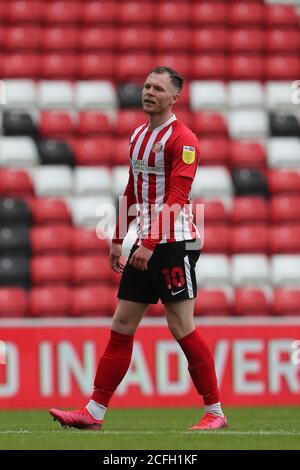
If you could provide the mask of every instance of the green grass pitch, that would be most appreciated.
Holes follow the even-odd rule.
[[[198,421],[202,411],[194,408],[162,409],[112,409],[107,411],[105,429],[97,432],[62,428],[58,423],[53,421],[47,411],[0,411],[0,450],[20,449],[45,449],[124,450],[150,449],[155,450],[254,449],[300,449],[300,409],[295,407],[228,408],[224,409],[228,418],[230,427],[225,430],[202,432],[188,432],[188,427]]]

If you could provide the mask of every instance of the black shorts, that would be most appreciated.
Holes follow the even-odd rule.
[[[200,255],[199,240],[193,241],[185,241],[165,243],[157,245],[148,263],[148,269],[144,271],[137,270],[128,263],[134,251],[139,247],[137,245],[133,245],[126,265],[124,269],[120,283],[118,294],[119,299],[142,303],[156,304],[160,298],[163,303],[172,302],[187,299],[192,299],[196,297],[197,287],[196,283],[195,266]]]

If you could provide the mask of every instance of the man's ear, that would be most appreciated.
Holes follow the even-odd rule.
[[[176,94],[172,96],[170,103],[170,105],[172,105],[176,104],[180,97],[180,95],[178,94]]]

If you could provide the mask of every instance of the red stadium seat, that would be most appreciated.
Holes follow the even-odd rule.
[[[191,14],[191,19],[195,25],[225,25],[227,18],[227,5],[223,2],[202,1],[200,2],[196,2],[192,5]]]
[[[133,27],[128,27],[120,28],[117,32],[117,38],[116,43],[118,51],[136,51],[140,50],[142,51],[151,49],[153,46],[153,41],[157,34],[156,32],[154,35],[152,28],[148,27]]]
[[[191,7],[189,2],[179,1],[173,2],[175,1],[164,1],[158,3],[155,9],[155,20],[160,24],[164,25],[173,24],[186,23],[190,21],[191,15]]]
[[[91,166],[104,165],[110,165],[112,156],[113,148],[113,143],[110,138],[106,137],[90,137],[86,138],[81,138],[77,139],[73,146],[74,154],[75,152],[75,158],[77,165]]]
[[[300,196],[300,172],[298,171],[286,170],[282,169],[278,170],[273,169],[269,169],[267,175],[268,186],[270,191],[274,194],[278,193],[287,195],[293,193]]]
[[[160,301],[156,304],[150,304],[147,310],[146,311],[144,316],[149,317],[165,317],[165,312],[163,304]]]
[[[269,53],[296,53],[299,51],[300,39],[300,34],[299,30],[270,29],[272,30],[267,31],[266,40],[266,48]]]
[[[111,300],[115,299],[114,298],[114,289],[108,286],[96,285],[88,286],[90,285],[74,289],[73,288],[72,303],[72,316],[78,317],[81,316],[92,317],[105,316],[110,317],[114,312],[115,302]]]
[[[235,2],[228,5],[228,12],[227,10],[228,17],[228,21],[229,25],[234,26],[251,25],[256,26],[263,24],[264,20],[264,6],[260,4],[256,3],[250,3],[247,1],[243,1],[239,2]]]
[[[106,51],[114,48],[116,44],[116,40],[117,32],[114,27],[110,27],[94,26],[95,27],[84,28],[80,33],[78,40],[80,49],[85,51],[100,50]]]
[[[30,50],[30,49],[34,51],[40,47],[41,33],[41,28],[34,26],[11,26],[13,27],[7,28],[3,40],[3,45],[6,50],[12,50],[15,52],[18,50]]]
[[[39,55],[35,54],[24,54],[13,54],[7,55],[2,57],[0,64],[0,75],[4,78],[29,78],[33,79],[36,78],[40,75],[40,59]]]
[[[110,135],[112,131],[112,127],[108,115],[102,112],[95,110],[88,110],[86,111],[81,111],[79,114],[79,121],[77,129],[78,134],[85,136],[100,135],[98,134]]]
[[[79,255],[96,255],[100,253],[107,253],[109,248],[108,240],[103,240],[98,238],[97,234],[95,229],[81,228],[73,229],[71,242],[72,246],[72,250],[74,254]]]
[[[50,53],[42,56],[41,59],[41,76],[45,79],[66,79],[70,80],[75,78],[76,74],[77,58],[75,54],[66,54]]]
[[[114,23],[116,19],[117,6],[116,2],[107,1],[103,1],[99,2],[98,0],[88,0],[83,2],[81,8],[82,8],[81,13],[81,17],[82,21],[88,25],[95,24],[100,24],[107,25],[110,23]]]
[[[268,207],[266,199],[262,197],[256,196],[241,196],[233,198],[233,202],[231,218],[232,222],[236,224],[258,224],[267,223],[268,219]]]
[[[115,143],[114,156],[113,165],[128,165],[129,159],[129,141],[128,137],[126,137],[116,138]]]
[[[235,315],[242,316],[263,316],[271,314],[271,303],[267,292],[261,289],[257,288],[247,288],[237,288],[235,291]]]
[[[233,140],[229,142],[229,157],[232,167],[255,168],[265,168],[266,164],[266,153],[264,148],[261,143],[253,141],[247,140]]]
[[[30,236],[32,253],[35,255],[68,254],[71,252],[71,246],[73,234],[73,228],[66,226],[37,226],[39,227],[32,227]]]
[[[43,3],[43,21],[48,24],[70,24],[78,22],[81,18],[81,13],[80,2],[71,0],[65,1],[54,0],[54,1]]]
[[[67,287],[63,286],[48,286],[46,287],[36,287],[32,288],[29,292],[29,312],[30,316],[35,317],[65,317],[70,315],[72,302],[71,289]]]
[[[205,224],[209,224],[210,227],[213,224],[226,224],[228,221],[228,216],[226,208],[224,204],[221,200],[207,199],[203,199],[193,199],[193,205],[198,204],[204,204],[204,212]],[[194,214],[194,209],[193,212]]]
[[[227,76],[227,61],[224,55],[197,55],[189,61],[191,63],[190,66],[192,70],[192,78],[196,80],[205,80],[209,79],[214,80],[225,80]]]
[[[282,26],[299,28],[299,18],[296,11],[295,7],[288,5],[269,5],[265,7],[265,17],[267,25],[273,27]]]
[[[60,138],[64,136],[67,136],[73,133],[73,120],[71,114],[63,111],[52,110],[50,111],[42,111],[40,115],[39,128],[40,135],[52,138]]]
[[[118,21],[121,25],[127,25],[133,23],[134,25],[141,24],[149,25],[152,21],[153,18],[156,18],[156,7],[149,1],[145,1],[128,1],[119,3],[117,11],[117,15]]]
[[[143,124],[147,121],[145,114],[142,110],[130,109],[120,109],[117,116],[116,129],[116,135],[121,136],[126,136],[128,141],[131,135],[135,129]]]
[[[199,165],[226,165],[228,162],[228,142],[229,142],[226,138],[218,137],[214,137],[210,138],[206,137],[202,137],[200,145],[201,145],[200,150],[200,158]]]
[[[268,230],[266,225],[258,225],[254,226],[250,225],[243,226],[239,226],[233,227],[231,235],[230,246],[232,253],[263,253],[267,252],[268,248]]]
[[[300,288],[291,288],[285,287],[287,288],[278,288],[274,289],[274,297],[273,314],[280,316],[289,316],[291,315],[300,316]]]
[[[222,316],[229,316],[232,310],[232,306],[229,297],[224,290],[215,288],[213,289],[198,289],[197,296],[195,304],[195,316],[209,316],[213,317]]]
[[[70,27],[49,27],[44,29],[41,40],[43,49],[48,51],[53,50],[60,52],[76,49],[78,45],[79,35],[76,28]]]
[[[188,50],[190,46],[191,40],[191,34],[189,29],[176,27],[165,27],[158,30],[155,34],[153,40],[154,47],[156,51],[161,52],[168,51],[183,52]]]
[[[203,53],[210,52],[214,53],[223,52],[226,50],[227,34],[225,28],[217,27],[205,28],[200,28],[192,31],[192,37],[191,46],[195,52],[199,52]]]
[[[83,54],[79,57],[78,66],[78,78],[83,79],[112,79],[114,76],[114,72],[115,60],[112,54],[108,53],[104,53],[91,53]]]
[[[245,28],[243,29],[234,29],[228,32],[228,50],[232,53],[240,52],[255,53],[262,53],[264,49],[265,45],[265,32],[261,29],[252,29]]]
[[[73,259],[72,279],[75,285],[81,285],[91,283],[110,283],[111,273],[111,269],[109,265],[108,256],[103,254],[104,255],[90,255],[78,256]]]
[[[4,287],[0,287],[0,318],[23,317],[26,315],[28,306],[27,296],[26,291],[20,288]]]
[[[205,112],[197,112],[193,113],[191,125],[195,133],[200,136],[227,136],[227,124],[223,115],[219,113],[215,112],[203,111]]]
[[[234,55],[229,57],[228,62],[228,78],[231,80],[262,80],[264,77],[264,60],[262,56],[258,55],[253,56],[251,55]]]
[[[204,239],[203,252],[206,253],[225,253],[229,252],[230,247],[230,243],[231,229],[226,225],[218,225],[216,224],[212,225],[208,225],[205,217],[204,235]]]
[[[36,256],[31,259],[31,281],[33,285],[42,285],[57,284],[55,285],[64,284],[69,284],[71,280],[72,270],[71,262],[70,257],[61,255],[49,255],[47,256]]]
[[[300,196],[275,196],[271,199],[270,206],[270,213],[271,219],[273,223],[299,223],[300,217]]]
[[[0,197],[15,197],[32,196],[34,191],[30,175],[26,170],[12,169],[6,169],[2,168],[0,171]]]
[[[160,52],[155,57],[154,63],[152,68],[158,65],[163,65],[172,68],[176,70],[187,80],[191,77],[191,61],[187,54],[178,53],[174,52],[170,53],[166,52]],[[181,99],[178,103],[183,103]],[[150,71],[148,70],[147,74]]]
[[[267,80],[293,80],[300,75],[300,60],[297,54],[293,55],[284,55],[270,56],[266,58],[265,74]]]
[[[129,81],[140,83],[144,82],[145,78],[148,74],[154,67],[154,61],[152,55],[147,53],[139,53],[133,54],[121,54],[114,59],[116,63],[115,72],[117,80],[126,82]]]
[[[71,216],[70,211],[66,203],[63,199],[53,198],[41,198],[39,199],[33,199],[30,203],[33,219],[35,225],[44,225],[48,224],[63,225],[71,225]]]
[[[13,24],[29,22],[30,23],[36,23],[40,21],[44,5],[43,1],[32,0],[26,0],[28,1],[20,0],[12,0],[9,2],[4,2],[6,3],[5,7],[6,11],[6,17],[9,22]]]
[[[296,225],[290,225],[274,226],[270,228],[270,247],[271,253],[300,253],[300,225],[299,223]]]

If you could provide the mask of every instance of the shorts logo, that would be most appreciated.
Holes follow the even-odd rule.
[[[161,142],[156,142],[158,143],[154,143],[151,149],[154,153],[159,153],[163,151],[163,143]]]
[[[195,147],[183,146],[182,155],[182,159],[184,163],[188,164],[192,164],[195,160]]]

